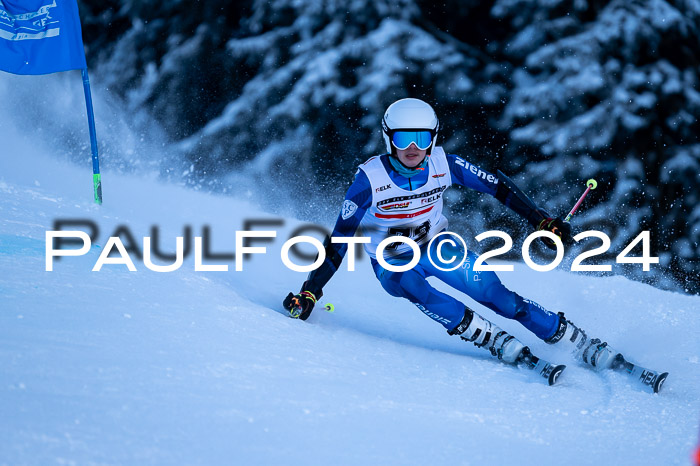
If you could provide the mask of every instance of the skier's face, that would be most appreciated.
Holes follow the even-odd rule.
[[[427,149],[421,150],[416,145],[412,143],[408,148],[402,150],[400,149],[396,149],[397,157],[401,163],[407,167],[412,168],[417,166],[421,164],[426,157]]]

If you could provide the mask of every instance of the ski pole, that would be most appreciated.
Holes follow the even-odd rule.
[[[579,207],[590,190],[596,189],[597,183],[595,179],[589,179],[586,183],[587,187],[586,191],[582,195],[567,216],[564,221],[568,222],[572,216]]]
[[[298,300],[297,300],[293,307],[289,311],[290,316],[293,318],[299,318],[302,313],[302,308],[300,304],[299,305]],[[335,308],[333,304],[329,303],[328,303],[324,305],[324,310],[330,313],[333,313]]]

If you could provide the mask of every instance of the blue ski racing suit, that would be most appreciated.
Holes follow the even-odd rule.
[[[535,209],[520,200],[497,175],[489,173],[455,155],[447,154],[439,147],[435,147],[425,168],[409,175],[399,173],[400,169],[388,154],[372,158],[360,167],[347,193],[331,237],[353,237],[359,228],[373,240],[366,248],[376,276],[385,290],[392,296],[406,298],[427,315],[450,331],[459,325],[465,314],[465,305],[455,298],[432,287],[425,278],[433,276],[465,294],[502,316],[519,322],[541,339],[545,340],[553,336],[559,325],[559,316],[506,288],[493,271],[474,271],[473,267],[478,256],[469,249],[465,262],[455,270],[443,271],[450,266],[448,262],[433,264],[428,257],[464,257],[462,245],[448,246],[444,242],[440,254],[436,254],[437,241],[427,250],[430,239],[447,228],[447,222],[442,213],[442,197],[445,189],[454,183],[491,195],[536,226],[546,214],[542,209]],[[414,240],[421,248],[420,262],[411,269],[403,272],[393,272],[381,266],[375,255],[377,244],[381,239],[395,235],[406,236]],[[333,243],[326,239],[326,258],[322,265],[310,273],[302,288],[320,296],[323,288],[339,267],[347,250],[347,244]],[[408,246],[402,243],[396,247],[388,246],[384,256],[390,264],[407,263],[414,256]]]

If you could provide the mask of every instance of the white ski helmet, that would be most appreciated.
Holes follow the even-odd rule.
[[[439,126],[439,122],[435,112],[431,106],[425,102],[421,100],[413,98],[406,98],[397,101],[390,105],[387,109],[382,120],[382,125],[383,135],[388,153],[396,155],[396,146],[392,143],[392,139],[397,131],[404,133],[414,131],[418,132],[423,131],[430,131],[430,136],[429,145],[427,146],[427,154],[430,154],[436,142]],[[422,149],[426,149],[419,144],[415,141],[417,146]]]

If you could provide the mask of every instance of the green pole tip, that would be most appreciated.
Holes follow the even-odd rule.
[[[597,181],[594,179],[589,179],[587,182],[587,187],[588,185],[591,189],[592,190],[596,189],[597,185]]]
[[[99,205],[103,204],[102,203],[102,195],[101,178],[101,174],[97,173],[99,174],[93,174],[94,199],[95,203]]]

